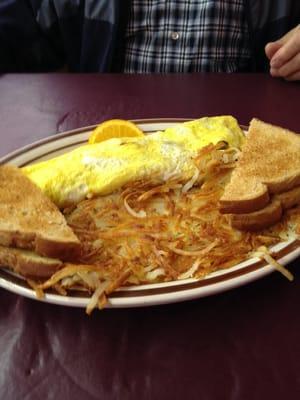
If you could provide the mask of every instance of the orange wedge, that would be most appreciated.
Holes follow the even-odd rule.
[[[112,138],[131,137],[144,136],[143,132],[137,125],[132,122],[127,120],[117,119],[112,119],[104,122],[100,124],[94,129],[89,138],[88,143],[92,144],[104,141]]]

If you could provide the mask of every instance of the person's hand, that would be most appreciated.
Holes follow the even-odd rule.
[[[265,48],[266,55],[270,61],[270,74],[274,77],[281,77],[287,80],[291,81],[300,80],[300,25],[290,31],[285,35],[277,41],[268,43]]]

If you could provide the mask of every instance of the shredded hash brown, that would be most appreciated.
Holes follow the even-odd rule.
[[[232,228],[230,224],[230,216],[219,213],[218,202],[238,156],[238,150],[220,143],[216,146],[210,145],[201,150],[195,160],[195,174],[189,182],[181,182],[175,175],[164,184],[154,180],[150,182],[136,182],[113,194],[83,201],[74,208],[64,210],[65,217],[82,243],[82,252],[77,265],[68,264],[44,283],[36,285],[31,282],[40,297],[45,289],[52,288],[64,295],[71,287],[81,287],[91,292],[91,298],[87,310],[89,314],[95,306],[101,308],[107,303],[107,295],[121,286],[170,281],[179,279],[200,278],[214,271],[230,267],[255,254],[271,262],[267,247],[285,239],[292,224],[296,224],[299,218],[299,211],[296,207],[274,228],[258,233],[241,232]],[[292,276],[282,266],[282,270],[290,280]]]

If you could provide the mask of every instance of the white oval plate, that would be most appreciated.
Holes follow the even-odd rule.
[[[248,283],[261,278],[274,271],[274,268],[258,258],[252,258],[230,268],[213,273],[200,280],[189,279],[164,283],[122,287],[109,296],[108,307],[120,308],[125,307],[137,307],[171,303],[184,301],[216,294]],[[88,137],[94,126],[90,126],[55,135],[36,142],[11,153],[0,159],[0,163],[9,163],[20,167],[51,158],[86,143]],[[23,278],[5,269],[0,269],[0,286],[10,291],[36,300],[35,292],[27,284]],[[43,301],[60,305],[86,308],[89,298],[85,292],[75,292],[66,297],[52,293],[46,293]],[[300,254],[300,248],[299,241],[295,239],[278,244],[272,248],[273,253],[281,264],[285,265],[297,258]],[[186,121],[183,119],[135,120],[143,131],[149,133],[159,130],[163,130],[176,123]]]

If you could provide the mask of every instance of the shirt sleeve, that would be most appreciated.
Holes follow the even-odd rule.
[[[59,35],[59,22],[53,13],[51,19],[51,24],[47,27],[47,31],[42,30],[37,20],[38,17],[36,13],[38,0],[0,0],[0,72],[39,72],[55,70],[63,66],[65,62],[64,50]]]

